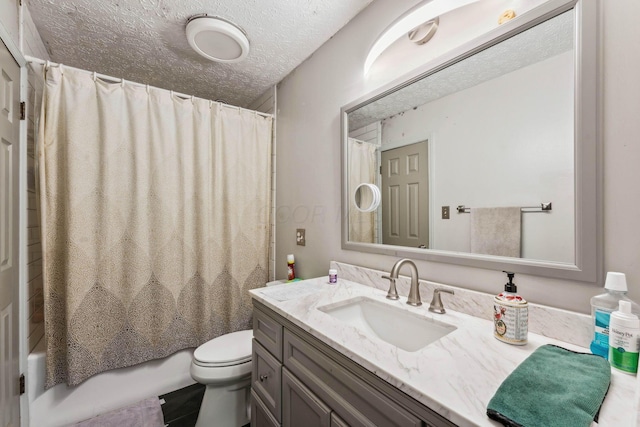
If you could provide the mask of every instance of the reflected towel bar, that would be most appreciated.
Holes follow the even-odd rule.
[[[547,203],[542,203],[538,206],[529,206],[521,207],[521,212],[547,212],[552,211],[552,201]],[[462,205],[458,205],[457,208],[458,213],[470,213],[472,208]]]

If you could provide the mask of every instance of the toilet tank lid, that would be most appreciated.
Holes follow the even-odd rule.
[[[205,363],[226,364],[231,364],[238,363],[250,359],[252,351],[252,344],[253,330],[244,330],[223,335],[213,339],[199,346],[194,352],[194,357],[197,361]]]

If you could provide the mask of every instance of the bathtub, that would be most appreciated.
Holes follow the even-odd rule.
[[[131,367],[108,371],[94,376],[77,386],[71,387],[61,384],[44,391],[45,367],[45,351],[43,338],[27,359],[26,391],[28,400],[29,426],[36,427],[58,427],[89,418],[131,404],[149,397],[161,395],[195,383],[189,372],[193,349],[183,350],[163,359],[147,362]]]

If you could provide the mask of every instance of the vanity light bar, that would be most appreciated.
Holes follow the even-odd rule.
[[[552,211],[552,202],[544,203],[544,202],[537,206],[529,206],[521,207],[521,212],[547,212]],[[458,205],[457,208],[458,213],[470,213],[472,208],[462,205]]]

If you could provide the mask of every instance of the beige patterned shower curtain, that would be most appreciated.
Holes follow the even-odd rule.
[[[196,98],[182,99],[167,91],[129,84],[109,83],[94,78],[91,73],[54,66],[47,71],[40,134],[39,158],[45,293],[45,321],[47,352],[47,388],[59,383],[76,384],[99,372],[164,357],[182,349],[196,346],[219,335],[251,326],[251,306],[248,290],[263,285],[267,281],[269,232],[272,118]]]
[[[351,242],[368,243],[375,243],[376,212],[361,212],[356,207],[354,199],[354,193],[358,185],[365,183],[376,184],[376,146],[367,142],[362,141],[349,137],[348,142],[349,176],[349,239]]]

